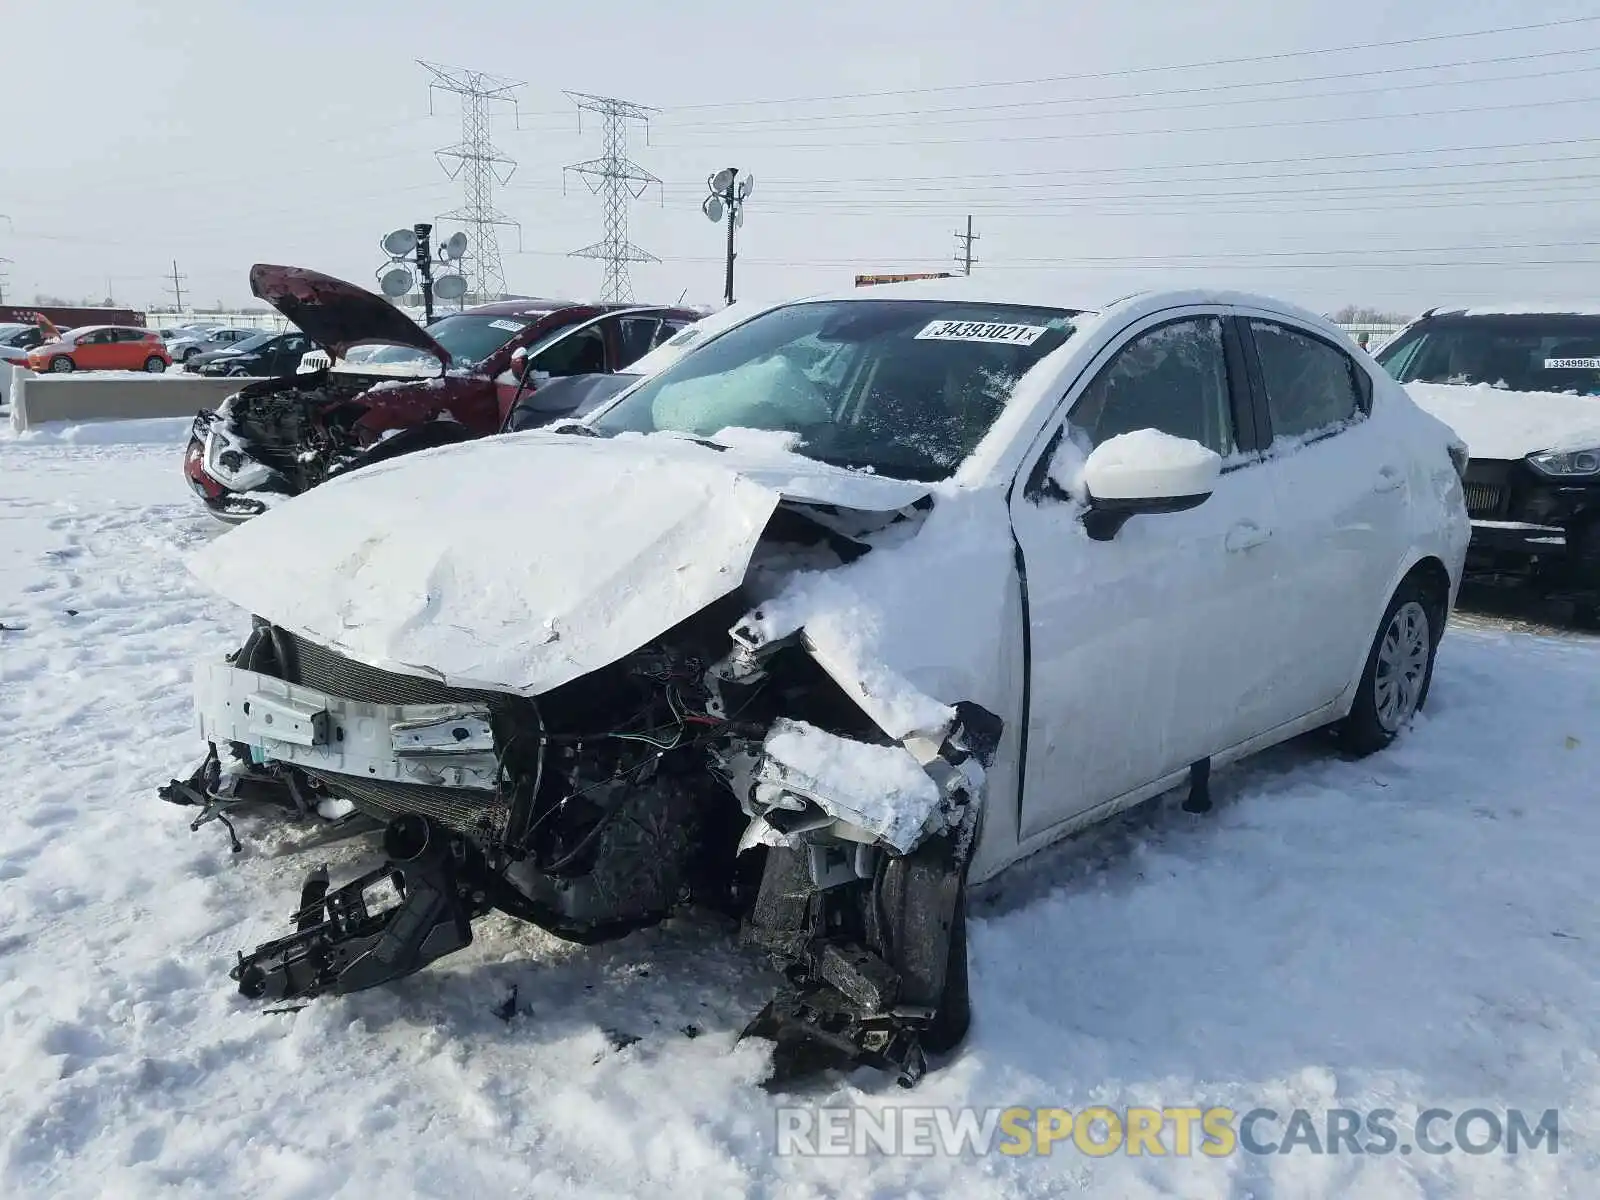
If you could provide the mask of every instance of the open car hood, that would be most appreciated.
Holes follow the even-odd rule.
[[[436,357],[448,367],[452,355],[404,313],[383,298],[353,284],[304,268],[256,263],[250,270],[251,293],[274,307],[306,335],[338,359],[354,346],[365,344],[392,344],[414,348]]]
[[[670,436],[593,438],[536,430],[421,452],[340,476],[218,538],[190,559],[191,571],[218,594],[276,624],[380,669],[439,679],[451,685],[537,695],[613,662],[739,587],[772,513],[783,500],[877,513],[892,513],[928,496],[928,485],[854,473],[786,453],[749,448],[720,450]]]
[[[1452,427],[1467,444],[1470,458],[1510,461],[1544,450],[1582,444],[1588,447],[1600,445],[1600,396],[1514,391],[1482,385],[1472,386],[1412,383],[1405,387],[1419,407]]]

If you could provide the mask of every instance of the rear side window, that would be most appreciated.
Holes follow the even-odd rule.
[[[1363,414],[1364,393],[1359,376],[1360,369],[1346,353],[1316,338],[1272,322],[1251,321],[1251,328],[1259,359],[1274,436],[1309,437],[1331,431]]]

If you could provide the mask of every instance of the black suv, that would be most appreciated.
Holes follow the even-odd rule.
[[[1529,582],[1551,597],[1573,601],[1584,623],[1600,624],[1600,311],[1572,312],[1551,305],[1548,311],[1473,309],[1431,310],[1378,350],[1376,360],[1413,395],[1419,405],[1454,427],[1468,445],[1470,460],[1465,479],[1466,502],[1474,526],[1468,561],[1468,575]]]

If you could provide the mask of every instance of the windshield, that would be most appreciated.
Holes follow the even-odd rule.
[[[238,341],[232,344],[228,349],[242,353],[252,352],[261,348],[276,339],[279,335],[275,333],[262,333]]]
[[[479,315],[460,313],[444,317],[425,327],[427,333],[451,354],[456,366],[468,367],[477,365],[503,347],[509,340],[543,315],[538,313],[510,315]],[[364,361],[389,364],[416,361],[426,362],[437,369],[437,359],[425,352],[406,346],[385,346]]]
[[[672,431],[707,438],[732,427],[797,434],[796,449],[820,461],[916,480],[945,479],[970,454],[1005,406],[1022,375],[1071,336],[1073,311],[1022,306],[903,300],[852,300],[793,304],[765,312],[700,347],[626,395],[596,418],[591,427],[601,433]]]
[[[1600,395],[1600,316],[1541,314],[1537,315],[1448,316],[1424,320],[1377,354],[1378,362],[1400,383],[1425,382],[1491,386],[1516,391]]]

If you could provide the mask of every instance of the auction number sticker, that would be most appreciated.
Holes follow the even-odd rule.
[[[519,332],[524,326],[517,322],[504,319],[497,319],[489,322],[490,327],[493,328],[513,332]]]
[[[915,335],[915,340],[946,340],[1031,345],[1048,331],[1047,326],[969,321],[937,320],[931,322]]]
[[[1544,360],[1544,369],[1600,369],[1600,357],[1575,357],[1571,358],[1548,358]]]

